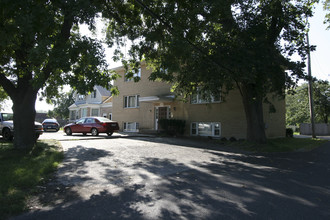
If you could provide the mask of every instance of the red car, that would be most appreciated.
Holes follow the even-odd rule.
[[[64,126],[64,130],[67,135],[71,135],[73,133],[82,133],[85,135],[90,132],[93,136],[98,136],[99,133],[105,133],[109,136],[111,136],[114,132],[119,130],[119,126],[117,122],[109,120],[109,119],[102,117],[84,117],[75,122]]]

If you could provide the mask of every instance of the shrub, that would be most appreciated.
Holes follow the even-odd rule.
[[[160,119],[159,122],[160,126],[167,134],[172,135],[183,135],[184,133],[185,126],[185,122],[184,120],[172,119]]]
[[[286,137],[291,137],[292,139],[293,135],[293,129],[291,128],[287,128],[286,131]]]
[[[234,137],[230,137],[229,141],[230,140],[232,142],[236,142],[238,140]]]

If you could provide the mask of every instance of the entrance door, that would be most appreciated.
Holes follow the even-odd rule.
[[[167,119],[168,117],[168,107],[157,107],[156,110],[156,115],[155,126],[156,130],[159,130],[160,129],[159,122],[160,119]]]

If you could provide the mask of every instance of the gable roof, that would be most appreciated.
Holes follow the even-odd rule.
[[[108,90],[100,86],[96,85],[95,88],[97,90],[100,92],[101,96],[111,96],[111,92]]]

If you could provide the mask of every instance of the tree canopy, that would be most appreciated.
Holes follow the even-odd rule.
[[[288,94],[286,97],[286,113],[287,125],[293,125],[297,126],[302,123],[310,123],[310,115],[308,95],[308,84],[306,83],[299,86],[294,90],[293,94]],[[313,89],[314,109],[315,123],[328,123],[330,115],[330,85],[328,81],[319,80],[313,83]]]
[[[72,90],[68,92],[61,92],[58,98],[54,98],[53,101],[54,106],[55,106],[53,110],[48,112],[49,117],[53,117],[57,118],[58,117],[62,119],[68,119],[70,114],[69,107],[70,106],[74,103],[73,94],[73,90]]]
[[[326,14],[324,23],[328,23],[328,25],[327,29],[330,29],[330,0],[324,0],[323,5],[325,11],[327,11],[327,14]]]
[[[0,84],[12,100],[13,104],[15,134],[14,143],[15,147],[30,148],[34,143],[34,132],[35,102],[38,91],[41,90],[44,95],[50,97],[57,95],[58,89],[64,84],[70,84],[72,88],[80,92],[92,91],[95,84],[108,88],[113,77],[109,70],[108,65],[104,57],[104,52],[101,44],[98,40],[84,36],[79,31],[79,24],[87,23],[92,31],[95,26],[95,17],[102,11],[104,2],[100,1],[87,0],[65,1],[33,0],[0,0]]]
[[[8,95],[7,94],[1,86],[0,87],[0,109],[1,111],[4,105],[5,100],[7,100],[8,99]]]
[[[268,94],[272,93],[283,96],[286,87],[291,87],[295,85],[297,78],[304,78],[304,61],[306,54],[305,34],[307,18],[312,15],[312,1],[289,1],[248,0],[242,1],[215,0],[196,1],[184,0],[179,2],[170,0],[147,1],[133,1],[127,0],[117,17],[122,17],[118,21],[110,20],[107,35],[110,46],[114,43],[123,44],[125,37],[133,41],[132,46],[129,52],[131,56],[130,64],[134,67],[139,64],[139,60],[145,60],[154,70],[150,79],[154,80],[159,79],[173,82],[175,91],[179,94],[190,94],[197,91],[210,91],[214,94],[236,88],[240,90],[246,113],[248,140],[264,142],[265,137],[262,106]],[[303,58],[299,61],[291,60],[292,54],[298,54]],[[118,58],[124,56],[118,51]],[[113,16],[111,12],[108,16]]]

